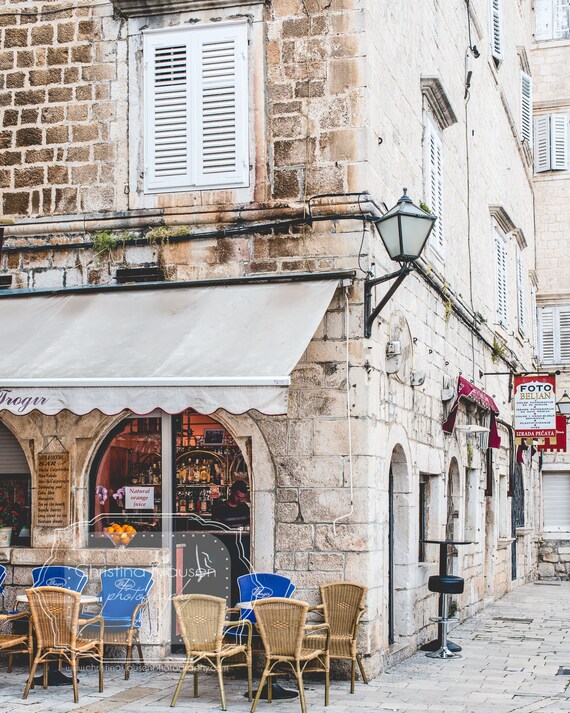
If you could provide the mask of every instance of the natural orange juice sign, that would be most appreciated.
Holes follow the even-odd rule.
[[[125,507],[128,509],[154,509],[154,486],[127,486],[125,489]]]
[[[516,438],[550,438],[556,436],[556,411],[555,376],[528,376],[514,376],[515,437]]]

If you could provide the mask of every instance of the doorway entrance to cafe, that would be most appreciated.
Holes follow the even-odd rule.
[[[225,598],[230,607],[238,601],[237,577],[249,571],[251,543],[250,503],[251,479],[247,457],[227,428],[214,418],[189,409],[172,417],[157,411],[143,417],[134,416],[124,419],[110,432],[97,453],[91,470],[89,543],[93,547],[166,548],[170,550],[171,595],[202,593]],[[182,644],[174,615],[171,610],[171,644],[174,651]]]

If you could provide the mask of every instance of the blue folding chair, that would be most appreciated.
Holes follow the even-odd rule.
[[[151,573],[143,569],[125,568],[117,568],[103,571],[101,575],[101,592],[99,596],[101,603],[101,609],[100,613],[104,621],[104,644],[127,646],[125,680],[129,679],[132,656],[132,646],[136,645],[142,667],[144,663],[139,634],[143,611],[148,602],[148,594],[154,583]],[[95,638],[97,627],[93,630],[85,629],[82,634],[85,638]],[[85,614],[80,618],[88,618],[93,615]]]
[[[240,595],[240,602],[253,602],[262,599],[273,597],[291,598],[295,590],[295,586],[289,578],[284,576],[271,573],[253,573],[241,576],[237,579]],[[253,624],[256,620],[253,609],[242,608],[240,618],[249,620]]]
[[[3,612],[5,608],[4,603],[4,582],[7,574],[5,566],[1,565],[0,566],[0,594],[2,597],[2,610]]]
[[[32,569],[32,575],[33,581],[32,588],[47,586],[60,587],[81,593],[87,583],[88,577],[82,570],[74,567],[66,566],[46,565]]]

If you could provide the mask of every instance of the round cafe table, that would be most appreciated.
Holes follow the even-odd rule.
[[[55,686],[72,685],[72,678],[59,671],[57,665],[50,664],[48,671],[48,686]],[[96,604],[101,602],[98,597],[94,595],[81,595],[80,604],[83,605]],[[27,595],[24,593],[16,596],[16,601],[20,603],[27,603],[28,601]],[[34,679],[34,685],[39,686],[43,686],[43,676],[40,676]]]
[[[293,699],[298,697],[298,692],[291,689],[287,689],[281,686],[277,681],[273,681],[271,684],[272,699],[279,700]],[[249,601],[242,602],[238,602],[235,606],[238,608],[245,611],[253,609],[253,602]],[[266,700],[268,698],[267,691],[267,685],[259,698]],[[259,635],[254,634],[255,638],[260,641]],[[255,697],[258,691],[253,691],[253,697]],[[249,693],[245,692],[244,696],[247,697]],[[269,680],[267,684],[269,686]]]
[[[447,550],[448,546],[461,546],[475,543],[472,541],[439,540],[428,539],[422,539],[421,542],[427,544],[435,544],[439,545],[439,576],[448,576],[447,565]],[[437,651],[441,648],[441,644],[443,633],[443,624],[438,622],[438,638],[421,646],[420,649],[424,651]],[[453,652],[458,652],[463,649],[457,644],[447,640],[447,648]],[[439,597],[438,615],[441,617],[443,614],[443,596],[441,593]]]

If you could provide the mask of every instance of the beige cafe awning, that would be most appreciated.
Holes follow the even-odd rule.
[[[158,408],[173,414],[190,407],[207,414],[221,408],[236,414],[255,409],[267,414],[284,414],[287,409],[287,391],[292,371],[313,336],[328,307],[339,282],[338,274],[324,274],[322,279],[268,282],[226,281],[218,285],[193,286],[189,283],[166,283],[165,287],[139,285],[137,289],[121,288],[98,291],[76,289],[14,296],[13,292],[0,297],[0,407],[18,415],[37,410],[45,414],[56,414],[65,408],[78,415],[97,409],[111,415],[126,409],[141,415]]]

